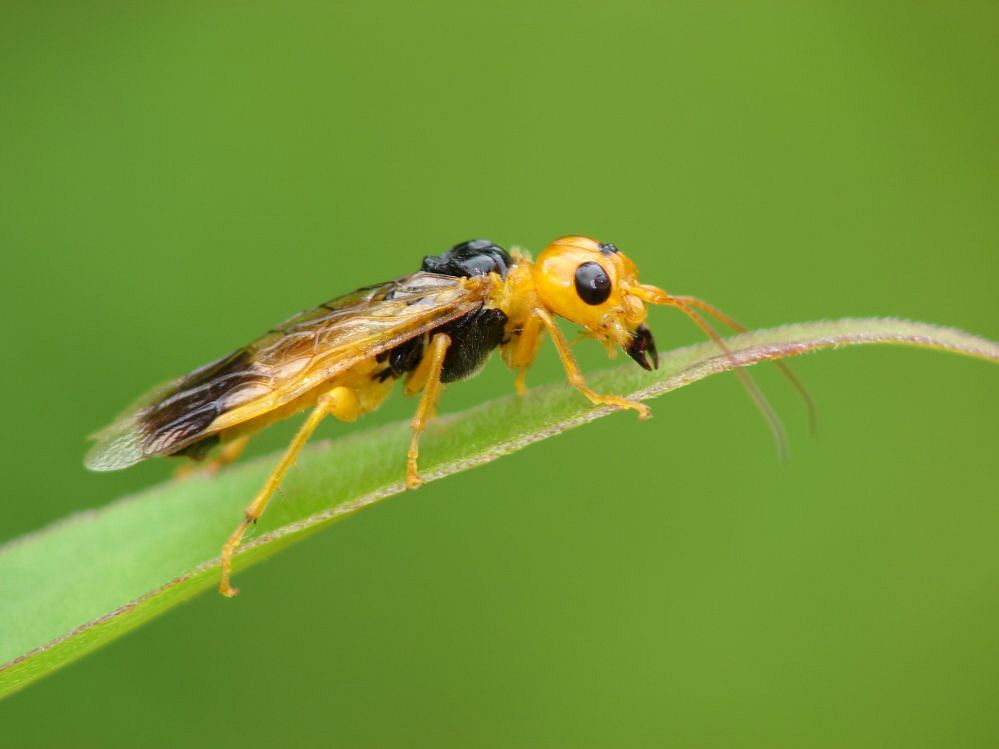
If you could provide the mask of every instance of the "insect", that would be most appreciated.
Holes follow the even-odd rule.
[[[646,323],[646,304],[673,306],[684,312],[730,357],[731,353],[700,311],[741,332],[746,329],[709,304],[693,297],[671,295],[656,287],[640,283],[636,265],[614,245],[581,236],[565,236],[549,244],[533,262],[525,252],[507,251],[490,241],[481,239],[460,243],[441,255],[425,257],[418,272],[354,291],[289,319],[252,343],[185,376],[154,389],[98,434],[84,464],[94,471],[118,470],[155,456],[186,456],[200,461],[217,447],[216,466],[237,458],[252,433],[307,408],[310,413],[222,549],[220,593],[232,597],[239,591],[231,585],[232,559],[248,528],[258,520],[304,444],[328,415],[348,423],[377,408],[401,378],[406,395],[419,395],[406,466],[406,486],[411,489],[422,484],[418,468],[419,438],[436,408],[443,385],[474,375],[497,347],[506,365],[517,373],[514,386],[520,394],[526,392],[526,375],[546,334],[552,340],[570,383],[594,404],[630,409],[647,419],[651,411],[643,403],[589,389],[555,317],[564,318],[582,327],[584,335],[602,343],[612,357],[620,347],[646,371],[659,365],[654,338]],[[785,439],[778,419],[746,372],[735,370],[767,419],[782,450]],[[778,362],[798,389],[808,397],[792,374]]]

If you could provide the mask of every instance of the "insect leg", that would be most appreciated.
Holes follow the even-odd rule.
[[[174,474],[175,478],[185,478],[196,474],[213,475],[225,466],[237,460],[244,451],[250,439],[250,435],[244,435],[224,444],[212,458],[202,463],[190,462],[184,464],[175,469]]]
[[[539,321],[534,318],[529,318],[517,335],[509,342],[503,345],[503,358],[508,367],[518,372],[514,384],[517,395],[524,395],[527,391],[526,376],[528,370],[534,361],[540,346],[543,329]]]
[[[534,313],[551,336],[560,357],[568,379],[571,384],[592,402],[597,405],[610,405],[625,409],[632,409],[638,412],[639,417],[645,419],[652,415],[649,407],[639,402],[617,396],[603,395],[595,392],[586,385],[584,378],[565,338],[552,317],[545,310],[538,308]]]
[[[224,444],[220,449],[217,455],[210,464],[212,469],[216,470],[237,460],[245,450],[250,440],[250,435],[244,435]]]
[[[360,406],[356,393],[350,388],[339,386],[318,397],[316,406],[296,434],[278,463],[254,499],[246,509],[243,520],[223,546],[221,556],[221,576],[219,592],[226,597],[235,596],[239,591],[230,585],[233,555],[250,525],[255,524],[264,511],[268,503],[310,436],[325,417],[331,415],[342,421],[354,421],[360,414]]]
[[[411,423],[413,433],[407,459],[407,470],[406,483],[408,489],[415,489],[423,483],[418,473],[417,466],[420,436],[436,409],[442,387],[441,378],[446,352],[451,343],[450,337],[444,333],[437,333],[433,338],[421,362],[406,385],[406,393],[410,395],[422,386],[423,393],[416,412]]]
[[[519,369],[516,377],[514,383],[515,390],[518,396],[522,396],[527,393],[528,389],[526,378],[528,367],[525,366]]]

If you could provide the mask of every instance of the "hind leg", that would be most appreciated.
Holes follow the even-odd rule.
[[[190,462],[180,466],[174,471],[174,477],[183,478],[197,474],[212,475],[216,473],[222,468],[238,459],[244,451],[250,439],[250,435],[245,435],[223,444],[211,458],[200,463]]]
[[[248,528],[258,520],[289,469],[312,434],[324,418],[331,415],[341,421],[354,421],[360,414],[360,403],[353,389],[342,387],[336,387],[319,397],[315,407],[298,431],[282,457],[254,499],[246,509],[243,520],[223,546],[221,554],[221,576],[219,592],[226,597],[235,596],[239,591],[230,584],[233,556]]]

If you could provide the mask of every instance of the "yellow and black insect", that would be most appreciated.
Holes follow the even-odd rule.
[[[645,324],[647,303],[673,306],[685,312],[730,356],[724,343],[697,310],[708,313],[737,331],[745,328],[698,298],[672,295],[639,281],[636,265],[613,245],[580,236],[566,236],[551,243],[535,261],[516,249],[510,254],[489,240],[474,240],[457,245],[442,255],[425,257],[419,272],[350,293],[296,316],[236,352],[150,392],[94,438],[98,441],[86,456],[85,465],[95,471],[119,470],[155,456],[185,456],[199,460],[220,444],[216,465],[235,459],[255,431],[305,409],[313,409],[266,482],[244,512],[246,516],[223,546],[220,592],[229,597],[239,592],[230,585],[232,556],[248,527],[256,522],[310,435],[327,415],[348,423],[378,407],[401,377],[406,395],[422,394],[412,422],[413,435],[408,454],[406,480],[409,489],[421,485],[417,464],[420,435],[435,410],[443,384],[474,375],[497,346],[507,366],[517,371],[516,390],[523,394],[526,374],[546,333],[552,338],[570,383],[593,403],[635,410],[644,419],[651,413],[646,405],[614,395],[600,394],[589,388],[554,317],[558,316],[582,326],[585,335],[602,343],[613,357],[618,346],[646,370],[659,365],[653,335]],[[744,371],[736,370],[768,420],[780,445],[785,441],[778,419]]]

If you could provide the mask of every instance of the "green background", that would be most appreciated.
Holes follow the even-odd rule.
[[[4,492],[0,540],[13,537],[169,476],[167,460],[104,476],[83,471],[84,438],[149,385],[208,361],[293,313],[344,291],[415,270],[422,256],[476,235],[537,250],[560,233],[587,233],[616,243],[637,261],[646,281],[708,299],[754,326],[845,316],[896,315],[948,324],[999,338],[996,254],[999,246],[999,7],[993,2],[306,3],[5,3],[0,10],[0,222]],[[800,404],[773,371],[757,371],[791,432],[792,462],[778,466],[767,430],[732,377],[719,377],[656,401],[651,423],[621,414],[373,508],[240,576],[244,595],[232,602],[209,594],[0,704],[3,744],[13,747],[237,746],[995,746],[999,738],[999,376],[984,363],[921,351],[861,348],[796,361],[820,406],[820,434],[810,438]],[[479,379],[447,389],[444,412],[510,391],[511,377],[496,360]],[[695,328],[671,310],[653,310],[651,322],[662,350],[700,339]],[[398,396],[359,426],[323,425],[323,437],[409,416],[414,404]],[[294,425],[280,424],[256,441],[254,453],[280,448]],[[531,380],[558,380],[556,357],[546,349]],[[592,343],[579,348],[588,369],[607,365]]]

